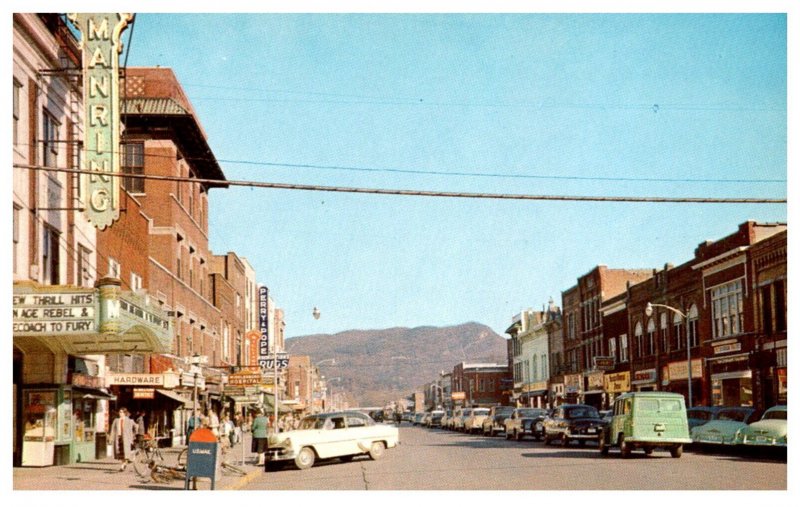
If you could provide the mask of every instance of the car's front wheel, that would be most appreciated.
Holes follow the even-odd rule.
[[[601,455],[606,456],[607,456],[609,451],[609,447],[606,444],[606,438],[604,433],[602,433],[599,438],[598,445]]]
[[[373,442],[373,443],[369,451],[369,455],[371,459],[376,460],[380,459],[384,455],[386,447],[383,442]]]
[[[303,470],[311,468],[314,464],[316,456],[314,450],[308,447],[303,447],[297,455],[294,460],[295,465],[299,470]]]
[[[569,443],[569,439],[566,433],[562,433],[560,442],[563,448],[564,447],[568,447]]]
[[[683,448],[683,444],[672,447],[670,450],[670,453],[673,458],[679,458],[682,456]]]

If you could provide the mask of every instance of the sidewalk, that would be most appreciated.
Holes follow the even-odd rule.
[[[40,467],[14,467],[13,472],[13,490],[24,490],[184,490],[184,479],[170,481],[169,483],[157,483],[139,478],[130,463],[125,471],[119,472],[120,463],[112,458],[60,466]],[[235,445],[232,463],[248,472],[243,476],[221,471],[217,474],[215,490],[234,490],[239,489],[263,473],[264,467],[255,465],[258,456],[250,452],[251,435],[248,433],[244,435],[244,466],[242,466],[242,442]],[[161,449],[166,465],[175,465],[179,454],[186,446]],[[199,478],[197,482],[197,490],[211,490],[211,479]]]

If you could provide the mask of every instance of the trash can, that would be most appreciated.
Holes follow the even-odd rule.
[[[96,451],[95,459],[105,459],[107,456],[107,433],[95,433]]]

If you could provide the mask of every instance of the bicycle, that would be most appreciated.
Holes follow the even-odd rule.
[[[146,437],[137,442],[133,457],[133,467],[137,476],[144,479],[148,479],[151,475],[153,469],[158,466],[164,463],[164,458],[158,445],[158,438]]]

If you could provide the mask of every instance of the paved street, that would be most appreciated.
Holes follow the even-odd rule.
[[[253,478],[244,488],[254,490],[478,490],[482,489],[529,490],[561,489],[594,490],[610,489],[631,490],[661,489],[674,490],[711,490],[744,489],[785,490],[787,486],[787,467],[785,458],[741,456],[729,452],[724,454],[685,452],[681,459],[672,459],[667,452],[657,451],[650,458],[638,451],[628,460],[622,460],[614,450],[604,459],[591,443],[585,449],[576,446],[565,449],[555,445],[548,446],[531,440],[521,442],[422,428],[404,424],[400,430],[401,445],[388,451],[381,461],[373,461],[366,457],[343,463],[336,460],[320,463],[310,470],[298,471],[290,465]]]

